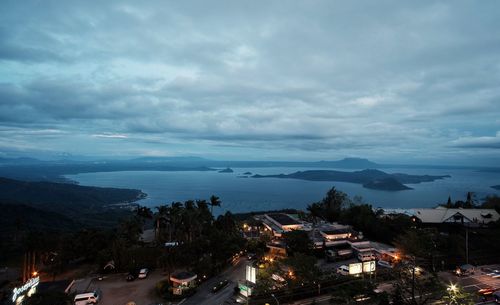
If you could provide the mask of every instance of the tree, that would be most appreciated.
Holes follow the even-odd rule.
[[[459,286],[453,284],[446,288],[446,293],[443,297],[442,299],[447,303],[445,304],[454,305],[471,305],[475,304],[474,299],[472,294],[466,292]]]
[[[340,217],[340,213],[342,209],[348,202],[348,195],[343,192],[339,191],[333,186],[327,193],[325,197],[322,199],[321,204],[325,211],[325,218],[329,221],[337,221]]]
[[[313,203],[307,206],[307,210],[310,214],[314,223],[316,223],[316,218],[323,218],[324,216],[323,209],[320,203]]]
[[[452,199],[451,201],[451,196],[449,196],[447,201],[446,206],[448,208],[452,208],[453,206]]]
[[[443,290],[437,277],[422,274],[417,271],[415,264],[400,264],[392,271],[396,278],[393,285],[395,286],[393,294],[393,300],[398,302],[393,304],[409,305],[422,305],[429,304],[434,301],[441,299]]]
[[[135,244],[138,240],[143,231],[142,224],[140,220],[136,217],[132,217],[128,219],[121,222],[119,230],[120,230],[120,236],[130,244]]]
[[[312,247],[313,246],[308,234],[308,232],[300,230],[295,230],[293,231],[286,232],[282,235],[284,235],[284,242],[285,242],[288,254],[293,255],[297,253],[307,254],[311,253]]]
[[[169,220],[168,217],[171,208],[166,205],[162,205],[157,207],[156,208],[157,212],[154,214],[155,228],[155,238],[157,242],[162,242],[164,241],[163,236],[164,230]]]
[[[287,265],[292,269],[296,279],[295,281],[298,283],[312,283],[316,281],[320,278],[321,274],[321,270],[316,266],[317,260],[314,256],[312,256],[298,252],[292,256],[287,258],[286,261]]]
[[[471,192],[468,192],[467,195],[467,197],[464,208],[473,208],[474,206],[473,196]]]
[[[339,220],[341,211],[350,201],[347,195],[343,192],[339,191],[333,186],[327,193],[326,195],[320,202],[314,203],[308,206],[307,209],[311,214],[311,216],[325,219],[330,222]]]
[[[482,208],[495,209],[499,214],[500,212],[500,197],[496,195],[488,195],[484,200],[483,205],[482,203]]]
[[[216,206],[221,206],[221,203],[220,198],[214,195],[213,194],[210,198],[210,204],[209,204],[211,207],[211,213],[213,216],[213,207]]]

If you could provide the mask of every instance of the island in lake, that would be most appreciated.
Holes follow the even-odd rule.
[[[227,167],[227,168],[220,170],[219,169],[219,173],[232,173],[234,172],[231,168]]]
[[[289,174],[267,175],[253,175],[252,178],[283,178],[316,181],[328,181],[347,182],[361,184],[366,188],[389,191],[409,190],[412,189],[404,184],[415,184],[423,182],[429,182],[450,177],[449,175],[436,176],[426,175],[414,175],[399,173],[390,174],[379,170],[369,169],[365,169],[365,170],[350,172],[330,170],[314,170],[300,171]]]
[[[500,190],[500,185],[495,185],[493,186],[490,187],[497,190]]]

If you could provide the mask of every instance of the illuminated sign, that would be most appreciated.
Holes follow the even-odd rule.
[[[349,264],[349,275],[352,275],[361,274],[363,270],[362,267],[363,267],[362,263],[351,263],[353,264]]]
[[[246,280],[250,282],[255,284],[256,282],[256,268],[252,266],[248,265],[246,267]]]
[[[376,262],[374,261],[365,261],[367,262],[363,262],[363,268],[362,268],[364,273],[370,273],[375,271],[376,267]]]
[[[247,297],[251,295],[252,290],[251,287],[249,287],[243,284],[244,283],[239,283],[238,287],[240,290],[240,292],[242,295]]]
[[[28,280],[23,286],[14,288],[13,291],[12,302],[14,302],[15,303],[19,296],[27,292],[28,292],[28,294],[31,289],[35,289],[37,285],[38,285],[40,281],[40,277],[36,277]]]

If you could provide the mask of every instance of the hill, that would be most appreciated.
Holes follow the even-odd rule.
[[[90,207],[96,206],[101,207],[106,205],[132,202],[147,196],[139,190],[131,189],[106,188],[83,186],[73,184],[46,182],[21,181],[0,177],[0,201],[14,201],[32,205],[40,205],[61,204],[73,206]]]
[[[371,169],[364,169],[366,170],[350,172],[331,170],[314,170],[300,171],[289,174],[267,175],[254,175],[253,178],[282,178],[297,179],[315,181],[330,181],[347,182],[361,184],[367,188],[392,191],[412,189],[404,185],[405,183],[413,184],[423,182],[428,182],[449,177],[448,175],[441,176],[419,175],[413,175],[397,173],[398,174],[389,174],[379,170]]]
[[[0,206],[2,213],[0,213],[0,225],[3,234],[12,234],[17,226],[21,226],[23,231],[38,230],[65,231],[78,229],[83,227],[110,228],[116,226],[121,218],[129,216],[131,212],[130,208],[123,208],[112,204],[132,202],[146,195],[139,190],[91,187],[60,183],[20,181],[0,177]]]
[[[389,178],[377,179],[363,184],[363,187],[371,189],[390,191],[410,190],[411,188],[406,186],[394,178],[390,177]]]
[[[2,233],[12,232],[16,230],[20,230],[24,231],[29,230],[44,231],[73,230],[79,226],[79,224],[70,218],[56,212],[48,211],[23,204],[19,204],[0,202],[0,209],[2,212],[0,219],[0,226],[2,229]]]

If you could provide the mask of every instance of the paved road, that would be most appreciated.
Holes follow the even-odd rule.
[[[489,275],[490,271],[483,271],[482,268],[487,270],[496,269],[500,269],[500,265],[490,265],[486,266],[480,266],[476,268],[475,274],[470,276],[458,277],[449,272],[442,272],[439,274],[442,279],[445,279],[445,282],[459,283],[465,290],[471,292],[475,292],[480,289],[489,287],[495,289],[500,289],[500,278],[495,278]]]
[[[182,305],[221,305],[234,294],[234,289],[237,285],[238,281],[245,278],[245,268],[247,260],[244,256],[235,261],[233,265],[219,275],[203,283],[199,286],[196,294],[190,297],[183,302]],[[230,282],[228,286],[216,293],[212,293],[212,287],[218,282],[224,279],[228,279]]]

